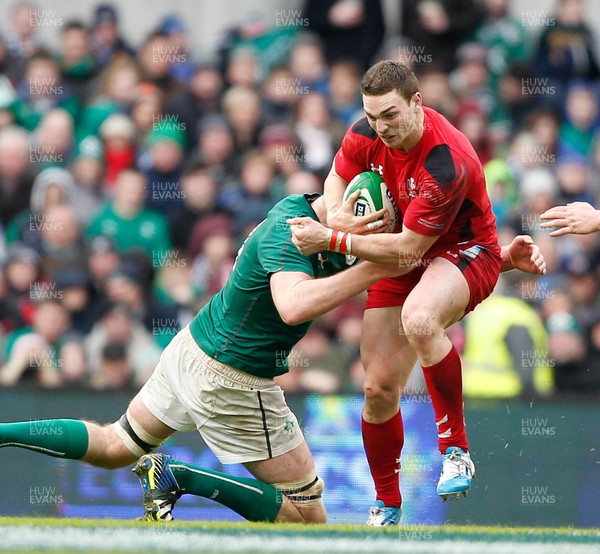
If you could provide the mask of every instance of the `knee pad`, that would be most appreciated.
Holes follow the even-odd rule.
[[[132,416],[129,410],[117,421],[113,425],[116,433],[130,451],[138,457],[149,453],[162,444],[162,440],[153,436],[146,432]]]
[[[314,505],[322,505],[321,499],[324,488],[324,481],[313,472],[300,480],[271,484],[277,489],[287,496],[293,503],[307,506]]]

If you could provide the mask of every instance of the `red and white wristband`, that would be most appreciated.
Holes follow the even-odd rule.
[[[351,254],[351,249],[352,237],[351,233],[344,232],[333,229],[328,229],[327,232],[326,238],[328,242],[328,250],[338,252],[344,254]]]

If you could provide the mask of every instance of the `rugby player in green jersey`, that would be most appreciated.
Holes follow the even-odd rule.
[[[154,372],[119,420],[105,427],[92,422],[67,419],[32,421],[0,424],[0,447],[21,447],[55,457],[80,460],[109,470],[137,462],[134,468],[142,483],[146,520],[170,520],[175,502],[183,494],[193,494],[216,500],[251,521],[325,522],[326,514],[321,498],[323,483],[316,474],[313,459],[297,421],[274,378],[287,371],[286,358],[293,346],[305,335],[312,319],[329,311],[382,278],[398,274],[409,269],[362,262],[348,268],[346,256],[330,252],[303,257],[292,243],[288,218],[305,216],[324,222],[325,212],[320,195],[292,195],[279,202],[250,234],[241,247],[226,286],[205,305],[186,329],[181,330],[166,348]],[[198,431],[222,463],[242,463],[256,479],[236,477],[183,463],[160,453],[150,453],[176,431]],[[544,259],[529,237],[519,237],[503,250],[504,270],[515,268],[538,273],[543,270]],[[39,432],[46,426],[52,433]],[[347,201],[355,202],[356,194]]]

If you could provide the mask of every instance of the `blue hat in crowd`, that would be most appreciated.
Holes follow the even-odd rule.
[[[102,4],[97,7],[95,11],[94,18],[94,26],[98,26],[102,24],[107,23],[118,24],[118,15],[116,9],[112,5],[108,4]]]
[[[179,32],[185,32],[185,26],[183,22],[179,16],[172,14],[165,17],[162,22],[160,27],[160,31],[165,34],[168,35]]]

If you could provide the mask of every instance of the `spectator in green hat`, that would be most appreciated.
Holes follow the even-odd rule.
[[[152,129],[147,138],[147,149],[140,159],[140,168],[146,176],[148,184],[148,195],[146,201],[146,206],[162,213],[168,213],[182,205],[184,197],[180,184],[186,141],[185,131],[175,116],[161,116],[161,121],[155,122]]]
[[[100,140],[94,136],[89,136],[77,144],[74,160],[69,169],[77,185],[76,198],[77,209],[82,221],[91,221],[100,210],[105,197],[104,180],[105,171],[103,146]]]

